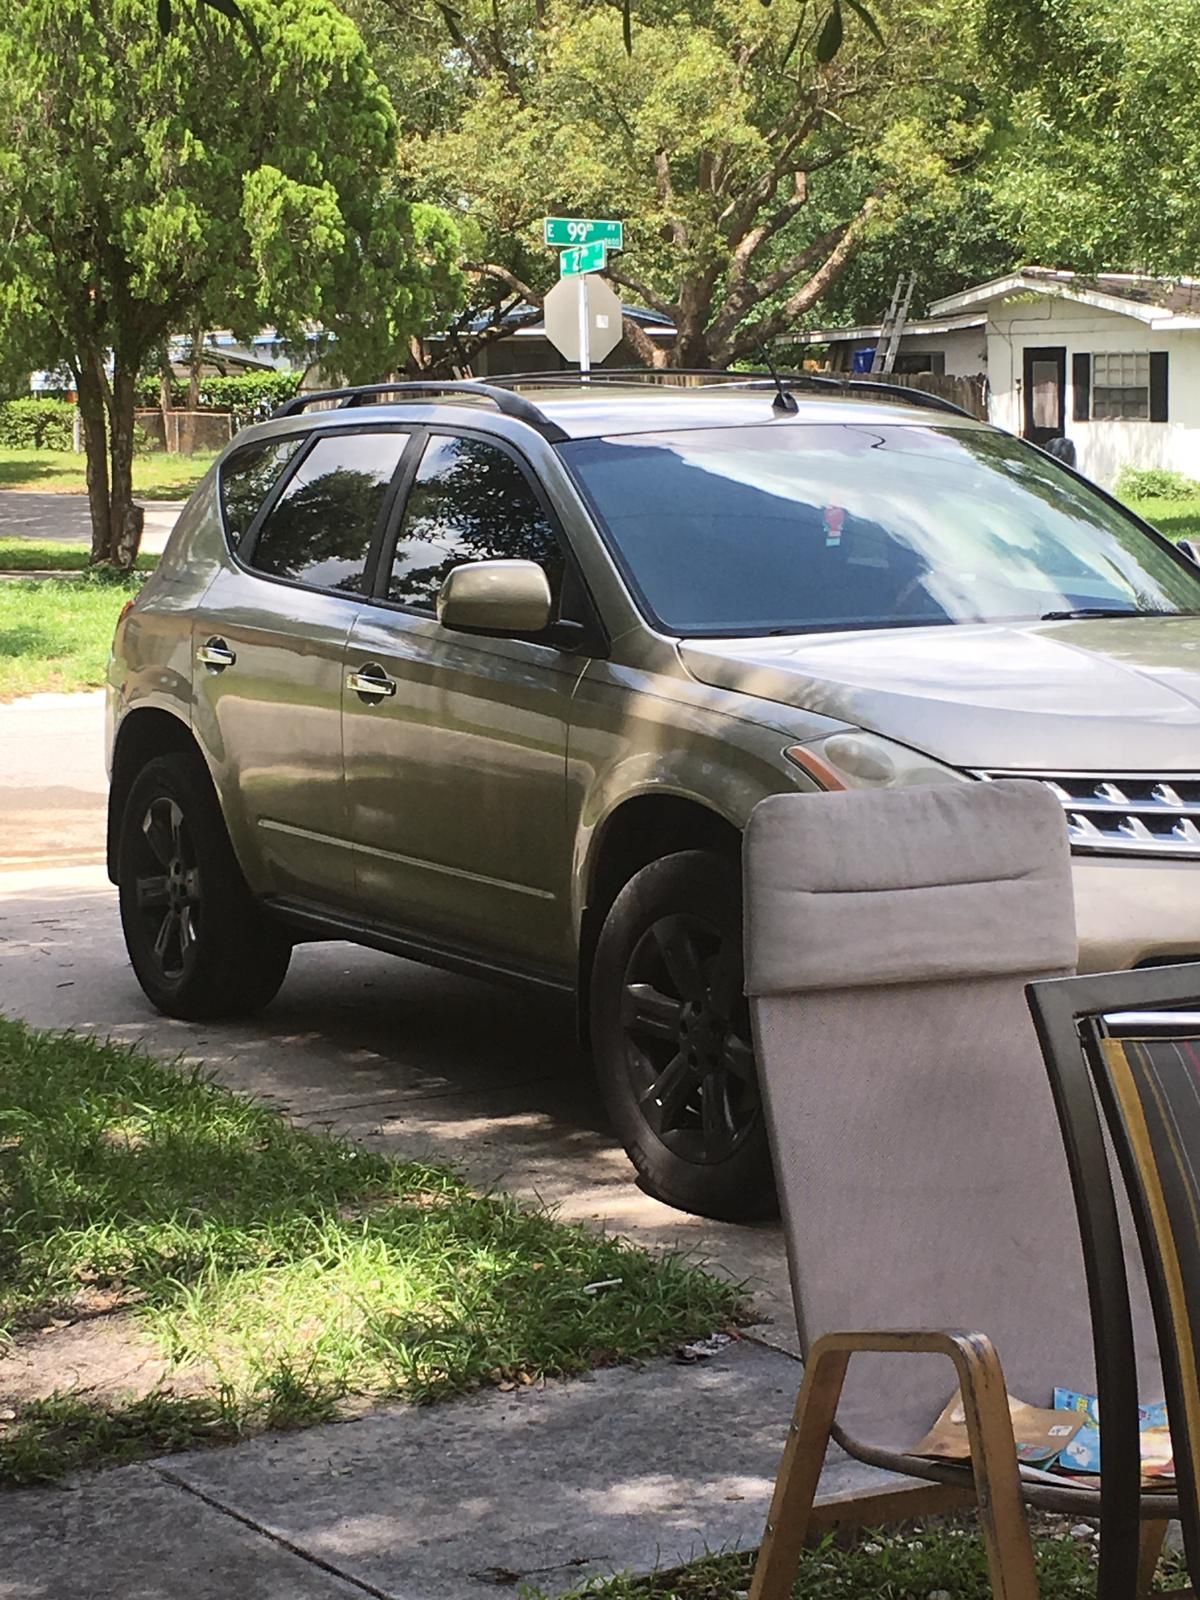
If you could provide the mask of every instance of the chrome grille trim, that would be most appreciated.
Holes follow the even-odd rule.
[[[1042,782],[1055,796],[1066,811],[1070,844],[1074,852],[1200,859],[1200,772],[1183,774],[1111,773],[976,770],[974,776],[985,781],[1019,777]]]

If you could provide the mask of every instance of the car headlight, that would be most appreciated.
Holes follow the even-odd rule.
[[[918,751],[865,731],[845,731],[812,742],[788,747],[783,754],[825,790],[903,787],[965,781],[972,781],[967,775],[943,764]]]

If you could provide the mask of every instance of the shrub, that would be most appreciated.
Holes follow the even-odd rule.
[[[0,402],[0,445],[7,448],[70,451],[73,446],[73,430],[74,406],[62,400],[29,397]]]
[[[217,375],[203,376],[200,381],[200,403],[202,408],[231,412],[235,432],[252,422],[263,419],[298,392],[302,374],[297,371],[282,372],[266,371],[225,376]],[[156,374],[147,374],[138,381],[137,404],[147,407],[160,404],[160,380]],[[172,385],[172,404],[177,408],[187,407],[188,385],[185,380],[176,380]]]
[[[1200,497],[1200,483],[1177,471],[1166,469],[1137,469],[1124,466],[1118,476],[1115,487],[1116,496],[1128,500],[1154,499],[1185,500]]]

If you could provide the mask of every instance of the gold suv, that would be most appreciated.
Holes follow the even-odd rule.
[[[825,380],[664,385],[572,380],[375,387],[305,397],[237,437],[189,501],[157,569],[118,625],[109,673],[110,857],[132,966],[152,1003],[175,1016],[206,1017],[265,1006],[279,988],[296,941],[340,938],[454,968],[574,993],[612,1117],[646,1187],[676,1205],[729,1218],[767,1211],[773,1192],[741,980],[740,833],[756,801],[773,792],[1040,777],[1062,801],[1073,838],[1084,966],[1111,967],[1200,953],[1200,570],[1106,494],[1042,452],[917,391]]]

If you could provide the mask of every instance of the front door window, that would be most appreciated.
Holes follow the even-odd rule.
[[[1024,355],[1024,436],[1041,446],[1063,434],[1065,419],[1065,385],[1066,353],[1064,347],[1048,348],[1026,348]]]

